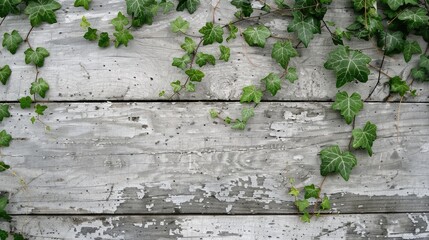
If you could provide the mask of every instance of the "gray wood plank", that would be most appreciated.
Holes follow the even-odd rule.
[[[427,239],[429,235],[429,222],[427,213],[417,213],[413,214],[387,214],[323,215],[309,224],[301,223],[298,216],[211,216],[20,216],[14,217],[12,224],[16,230],[35,240],[56,239],[143,239],[225,239],[229,240],[236,239],[358,239]]]
[[[234,131],[217,120],[209,119],[209,109],[216,108],[233,117],[239,113],[242,105],[237,103],[71,103],[67,104],[50,104],[43,121],[52,127],[52,131],[45,133],[42,124],[30,125],[30,113],[13,104],[12,117],[4,121],[4,128],[11,132],[14,138],[11,147],[2,149],[2,160],[13,166],[14,170],[26,180],[29,189],[24,190],[16,178],[8,174],[0,174],[1,190],[12,192],[9,210],[13,214],[116,213],[126,214],[145,213],[163,214],[172,213],[243,213],[295,213],[293,198],[288,195],[289,178],[294,177],[298,188],[311,183],[319,184],[322,178],[319,173],[319,150],[335,143],[346,149],[352,130],[327,103],[262,103],[256,110],[256,117],[250,120],[248,127],[245,131]],[[428,142],[429,136],[429,104],[418,104],[406,103],[401,105],[400,122],[396,122],[397,104],[366,103],[355,124],[361,128],[369,120],[378,125],[378,139],[374,144],[374,156],[370,159],[365,151],[355,151],[359,160],[350,180],[346,182],[338,176],[329,177],[322,191],[332,198],[334,211],[343,213],[408,212],[427,211],[429,204]]]
[[[94,26],[102,31],[114,32],[110,21],[119,10],[125,12],[125,2],[121,0],[104,1],[100,3],[93,2],[91,11],[72,7],[74,0],[62,0],[63,9],[58,12],[58,23],[53,25],[44,25],[34,30],[29,39],[33,46],[43,46],[52,53],[39,74],[52,85],[46,99],[54,101],[107,100],[159,100],[158,93],[162,90],[170,90],[170,82],[184,78],[184,74],[176,68],[171,66],[172,58],[183,56],[183,51],[179,48],[184,36],[169,32],[169,22],[180,15],[192,23],[192,34],[198,35],[198,29],[212,18],[213,7],[216,1],[203,0],[200,9],[193,15],[184,12],[157,15],[155,24],[134,31],[135,39],[128,47],[100,49],[94,44],[83,39],[84,32],[79,25],[81,17],[85,15]],[[281,73],[281,68],[271,58],[271,47],[275,40],[271,38],[265,49],[247,47],[241,38],[227,44],[231,49],[232,57],[229,63],[218,62],[217,66],[204,67],[206,77],[194,93],[185,93],[180,96],[180,100],[238,100],[242,87],[252,84],[260,85],[260,79],[272,72]],[[324,28],[322,36],[316,36],[308,49],[299,48],[300,57],[292,60],[291,65],[298,67],[300,79],[295,84],[283,83],[283,90],[275,97],[265,96],[265,99],[288,100],[331,100],[337,91],[333,73],[323,68],[327,53],[335,48],[327,32]],[[25,65],[23,53],[27,46],[21,46],[18,53],[12,56],[5,49],[0,56],[0,65],[10,63],[13,73],[10,82],[7,86],[0,86],[0,100],[16,101],[20,97],[28,94],[30,84],[34,80],[35,70],[33,66]],[[335,1],[327,13],[326,20],[335,21],[339,27],[345,27],[354,20],[353,12],[348,1]],[[391,75],[399,75],[405,78],[416,63],[417,56],[407,65],[400,54],[387,58],[383,69]],[[277,36],[293,38],[294,34],[285,32],[291,18],[275,15],[261,18]],[[353,40],[348,44],[356,49],[360,49],[373,58],[372,65],[379,65],[382,57],[374,42]],[[24,16],[13,16],[7,18],[1,27],[2,32],[18,29],[24,36],[30,27]],[[375,85],[378,75],[376,71],[372,71],[368,83],[351,83],[342,89],[360,92],[365,98]],[[227,23],[233,19],[233,13],[237,10],[226,1],[222,1],[216,14],[219,23]],[[387,78],[382,76],[382,82],[375,91],[373,100],[383,100],[388,94]],[[418,97],[404,100],[426,102],[429,96],[426,85],[415,83]],[[200,50],[218,55],[218,45],[201,48]],[[253,22],[239,24],[241,30]],[[423,49],[427,44],[418,39]]]

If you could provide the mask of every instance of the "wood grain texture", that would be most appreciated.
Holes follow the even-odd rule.
[[[190,16],[187,12],[176,12],[157,16],[153,25],[133,30],[135,38],[128,47],[101,49],[95,43],[86,41],[83,37],[84,32],[79,25],[82,16],[86,16],[93,26],[101,31],[113,32],[113,26],[109,23],[118,11],[126,12],[124,0],[112,0],[93,3],[91,11],[72,7],[74,0],[61,0],[63,8],[57,12],[58,23],[37,28],[30,34],[30,42],[35,47],[43,46],[52,53],[41,70],[40,76],[49,82],[51,87],[46,99],[53,101],[112,100],[159,100],[158,93],[162,90],[171,90],[170,82],[185,78],[183,73],[171,65],[173,57],[179,57],[183,55],[180,45],[184,37],[169,31],[169,22],[181,15],[192,23],[190,34],[198,35],[198,29],[207,21],[212,20],[214,1],[204,0],[196,13]],[[276,39],[270,39],[265,49],[249,47],[239,38],[227,44],[231,49],[232,56],[230,62],[226,63],[219,61],[217,65],[204,67],[206,76],[202,83],[198,84],[196,93],[185,93],[180,96],[180,100],[238,100],[243,87],[252,84],[260,85],[260,80],[271,72],[281,73],[281,68],[271,58],[271,48]],[[292,59],[291,66],[298,67],[299,79],[295,84],[283,83],[283,90],[274,98],[267,95],[264,99],[289,100],[331,100],[337,92],[334,73],[323,68],[327,53],[335,48],[325,28],[321,36],[317,35],[308,48],[299,47],[300,57]],[[23,44],[15,56],[4,50],[0,56],[0,65],[10,64],[13,72],[9,85],[0,87],[1,101],[15,101],[21,97],[29,94],[29,87],[35,76],[35,68],[24,63],[24,50],[28,47]],[[334,1],[326,16],[326,20],[333,21],[340,27],[345,27],[354,20],[353,10],[348,5],[350,1]],[[416,64],[417,56],[407,65],[404,61],[402,55],[387,57],[383,67],[384,71],[393,76],[398,75],[406,79],[412,67]],[[294,38],[294,34],[285,31],[291,19],[286,12],[283,17],[275,14],[264,17],[259,20],[269,26],[276,36]],[[372,64],[378,66],[383,55],[373,42],[354,40],[346,44],[355,49],[360,49],[374,59]],[[1,27],[2,32],[18,29],[24,37],[30,27],[25,15],[8,17]],[[377,81],[378,75],[377,71],[372,71],[368,83],[351,83],[341,89],[360,92],[362,96],[366,97]],[[233,13],[237,10],[227,1],[222,1],[215,15],[218,23],[226,24],[233,19]],[[385,83],[389,80],[382,75],[381,83],[375,90],[372,100],[380,101],[388,96],[389,88]],[[419,96],[403,101],[412,101],[427,102],[429,96],[426,85],[417,82],[413,84]],[[201,48],[201,51],[219,55],[218,45]],[[242,32],[248,26],[258,23],[251,21],[238,24]],[[426,43],[417,38],[424,50]]]
[[[323,215],[309,224],[304,224],[300,221],[298,216],[173,216],[39,216],[16,216],[13,221],[14,229],[35,240],[58,239],[113,239],[117,240],[124,239],[140,239],[144,240],[163,239],[195,239],[204,240],[215,239],[238,240],[265,239],[380,239],[427,239],[429,235],[429,226],[428,215],[424,213],[416,213],[414,214],[387,214]]]
[[[234,117],[243,106],[237,103],[73,103],[69,104],[50,104],[43,121],[53,129],[45,133],[42,125],[31,126],[29,112],[19,109],[16,104],[11,111],[14,115],[5,122],[5,129],[9,129],[14,138],[11,147],[2,149],[3,160],[27,181],[28,189],[24,190],[16,178],[8,174],[0,174],[4,190],[11,192],[9,211],[14,214],[114,213],[127,214],[145,213],[150,214],[189,213],[243,214],[262,213],[266,214],[295,213],[292,197],[288,195],[289,178],[294,177],[298,188],[310,183],[321,184],[318,153],[323,147],[338,144],[345,149],[351,136],[351,127],[326,103],[262,103],[256,110],[256,117],[251,120],[246,131],[234,131],[217,120],[211,120],[208,113],[211,108],[222,110],[222,114]],[[406,212],[425,212],[429,206],[428,142],[429,136],[429,104],[417,104],[405,103],[401,105],[400,121],[396,121],[398,104],[368,103],[357,118],[356,127],[362,127],[368,120],[378,125],[378,138],[374,144],[374,155],[370,159],[365,151],[355,151],[359,160],[348,183],[337,176],[329,177],[322,191],[332,198],[334,212],[349,213]]]

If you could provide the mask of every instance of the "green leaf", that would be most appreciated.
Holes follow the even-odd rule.
[[[181,46],[181,48],[187,52],[189,54],[193,53],[196,49],[197,45],[193,39],[189,37],[185,37],[185,41]]]
[[[368,121],[365,125],[363,129],[355,129],[352,131],[353,139],[353,148],[358,149],[358,148],[362,148],[367,150],[369,155],[372,156],[373,153],[372,150],[373,143],[377,137],[376,133],[377,129],[377,126]]]
[[[241,10],[241,11],[245,17],[249,17],[252,13],[253,12],[253,8],[252,8],[250,0],[232,0],[231,3],[233,5],[237,8]]]
[[[253,102],[257,104],[258,103],[261,101],[263,94],[261,90],[255,86],[254,85],[250,85],[243,88],[243,92],[241,96],[240,101],[241,103],[248,102]]]
[[[298,197],[300,192],[299,191],[299,190],[292,186],[288,194],[289,194],[295,197]]]
[[[181,82],[178,80],[175,81],[170,83],[171,87],[172,87],[174,92],[179,92],[182,88]]]
[[[134,39],[133,35],[127,30],[125,29],[122,30],[114,33],[112,34],[116,37],[115,42],[115,47],[117,48],[122,44],[127,47],[130,40]]]
[[[323,210],[330,210],[331,208],[330,200],[328,200],[330,199],[326,196],[325,195],[320,205],[320,208]]]
[[[5,65],[4,67],[0,68],[0,82],[4,85],[6,85],[7,82],[10,77],[12,72],[9,66],[10,65]]]
[[[246,122],[242,121],[238,119],[233,123],[234,124],[230,127],[233,129],[240,130],[244,130],[246,126]]]
[[[161,0],[161,3],[160,1],[159,6],[163,12],[165,14],[171,11],[174,7],[175,6],[174,3],[168,0]]]
[[[221,54],[219,58],[219,59],[224,61],[227,62],[228,62],[228,61],[230,57],[230,48],[223,45],[221,45],[219,46]]]
[[[274,44],[271,57],[276,60],[276,62],[280,64],[285,70],[289,64],[290,58],[297,56],[298,56],[298,52],[296,50],[292,45],[291,41],[279,41]]]
[[[205,75],[202,71],[195,69],[189,69],[185,72],[189,77],[190,81],[192,81],[201,82],[201,81]]]
[[[347,47],[340,45],[336,49],[332,51],[328,54],[328,58],[324,65],[325,68],[334,71],[336,75],[337,80],[336,85],[337,88],[341,87],[347,83],[352,81],[356,79],[361,82],[367,82],[370,71],[367,65],[371,60],[371,58],[357,50],[351,50]]]
[[[404,58],[405,61],[408,62],[411,60],[412,55],[417,54],[421,54],[422,52],[420,46],[417,41],[415,41],[411,42],[407,40],[406,42],[405,40],[403,52]]]
[[[22,37],[20,35],[17,30],[14,30],[10,33],[12,34],[6,33],[4,33],[4,37],[2,42],[2,46],[4,47],[8,50],[13,54],[15,54],[20,45],[23,41]]]
[[[399,76],[395,76],[389,80],[390,90],[391,93],[399,93],[400,96],[404,96],[406,92],[408,92],[410,89],[406,82],[402,80]]]
[[[8,237],[8,232],[5,231],[0,229],[0,240],[6,240]],[[1,167],[0,169],[0,173],[2,171]],[[1,166],[1,161],[0,164]]]
[[[2,196],[0,196],[0,219],[3,219],[9,221],[11,220],[11,217],[7,214],[6,209],[7,203],[8,205],[8,197],[4,195]],[[1,135],[4,130],[1,132],[0,133],[0,147],[1,145]]]
[[[176,10],[179,11],[184,11],[182,10],[187,9],[190,14],[193,14],[197,9],[200,3],[200,1],[198,0],[179,0],[178,6],[177,6]]]
[[[293,14],[293,21],[288,27],[288,31],[291,32],[295,32],[297,35],[299,40],[301,40],[305,46],[306,47],[308,47],[309,42],[313,39],[315,33],[321,33],[320,21],[317,19],[313,17],[304,15],[299,11],[294,11]]]
[[[102,48],[106,48],[110,46],[110,38],[107,32],[102,32],[100,35],[100,37],[98,42],[98,46]]]
[[[289,82],[294,83],[298,78],[297,69],[293,67],[289,67],[291,68],[288,68],[287,72],[285,76],[285,77]]]
[[[0,131],[0,146],[3,147],[9,147],[10,142],[12,139],[11,135],[9,135],[5,130],[1,130],[3,131]],[[1,205],[0,208],[1,210]]]
[[[336,94],[336,98],[334,104],[333,102],[332,108],[335,110],[339,110],[344,118],[347,124],[350,124],[359,111],[363,108],[363,100],[362,102],[361,97],[357,92],[353,93],[349,98],[349,96],[347,92],[343,91],[344,92],[339,92]]]
[[[255,27],[248,27],[243,33],[244,38],[247,43],[251,46],[257,46],[263,48],[264,48],[266,41],[266,39],[270,37],[271,35],[271,31],[266,27],[262,25]]]
[[[19,10],[17,6],[19,4],[23,1],[21,0],[1,0],[0,3],[0,17],[2,18],[6,17],[9,13],[19,13]]]
[[[387,55],[391,55],[393,53],[397,53],[402,52],[404,48],[404,44],[403,33],[399,31],[395,31],[397,32],[380,32],[380,36],[378,40],[378,46],[380,47],[384,47],[384,50]]]
[[[126,2],[128,15],[133,16],[132,26],[135,27],[140,27],[145,24],[149,24],[150,26],[153,22],[153,19],[156,15],[158,11],[158,4],[156,0],[125,0]]]
[[[266,77],[261,80],[266,85],[266,89],[274,96],[277,94],[278,90],[282,89],[281,88],[281,80],[278,75],[273,73],[269,73]]]
[[[287,9],[291,8],[283,1],[285,0],[275,0],[275,3],[279,9]]]
[[[254,113],[254,109],[255,108],[251,107],[246,108],[246,107],[242,109],[241,114],[242,119],[241,120],[246,123],[247,121],[255,115]]]
[[[43,78],[39,78],[38,80],[32,83],[31,82],[30,94],[38,94],[40,97],[45,98],[46,93],[49,89],[49,85],[48,84]]]
[[[15,233],[13,236],[14,239],[12,240],[27,240],[22,236],[24,235]]]
[[[420,58],[419,63],[419,67],[424,68],[428,73],[429,71],[429,58],[423,55],[421,55]]]
[[[320,172],[322,176],[326,176],[330,173],[339,173],[344,179],[344,180],[348,181],[352,168],[357,165],[357,160],[355,156],[351,153],[347,151],[343,153],[336,144],[335,146],[328,147],[324,149],[320,152],[321,160],[322,162],[320,168]]]
[[[303,199],[301,200],[297,200],[296,199],[295,204],[297,207],[299,212],[304,212],[309,205],[310,205],[307,199]]]
[[[44,111],[48,108],[46,105],[42,105],[38,104],[35,106],[35,112],[39,115],[44,115]]]
[[[170,25],[171,31],[175,33],[179,32],[186,33],[186,32],[189,28],[190,25],[189,22],[184,19],[180,16],[170,23]]]
[[[195,92],[195,86],[196,88],[195,84],[194,84],[191,82],[190,82],[186,84],[186,91],[191,92]]]
[[[5,104],[0,104],[0,122],[2,122],[4,118],[6,118],[10,117],[9,107],[10,107],[9,105]]]
[[[315,199],[319,198],[320,190],[320,188],[315,187],[314,184],[310,184],[312,185],[308,185],[304,187],[305,192],[304,194],[304,198],[306,199],[313,198],[317,198]]]
[[[33,125],[36,121],[36,119],[33,115],[30,119],[30,120]]]
[[[187,66],[191,61],[190,56],[187,54],[186,54],[180,58],[173,58],[173,61],[172,66],[175,66],[183,70],[185,70]]]
[[[31,106],[32,100],[30,96],[25,96],[27,97],[23,97],[19,99],[21,109],[23,109],[30,108]]]
[[[30,22],[32,27],[36,27],[41,25],[43,23],[41,22],[46,22],[50,24],[56,23],[57,22],[56,18],[55,11],[61,8],[61,4],[57,2],[54,0],[33,0],[28,2],[28,4],[24,11],[26,13],[25,14],[29,15]]]
[[[229,124],[233,121],[232,120],[231,118],[227,116],[224,120],[225,122],[225,123]]]
[[[10,169],[10,166],[5,163],[1,161],[0,162],[0,172],[6,171],[6,170]]]
[[[398,15],[398,19],[405,21],[406,21],[407,25],[409,29],[417,29],[423,26],[428,25],[429,17],[426,10],[422,8],[415,8],[413,9],[406,9],[403,11]]]
[[[219,112],[218,111],[214,109],[210,109],[209,113],[210,113],[211,118],[217,118],[219,116]]]
[[[120,31],[124,29],[125,26],[129,24],[129,22],[128,18],[123,15],[122,12],[118,12],[117,17],[113,19],[112,20],[111,22],[113,26],[114,26],[116,31]]]
[[[32,63],[38,67],[42,67],[44,64],[44,59],[50,55],[48,51],[44,48],[40,47],[37,47],[35,52],[32,48],[29,48],[24,52],[25,56],[25,63],[28,64]]]
[[[88,27],[88,29],[86,33],[85,33],[83,37],[85,37],[83,38],[89,41],[93,41],[97,40],[98,36],[97,31],[99,30],[95,29],[94,29],[90,27]]]
[[[216,61],[215,57],[213,55],[200,52],[198,52],[196,56],[196,61],[195,61],[198,66],[201,67],[207,64],[208,63],[212,64],[210,65],[215,65],[215,61]]]
[[[231,24],[228,24],[229,33],[230,33],[226,40],[228,43],[231,40],[236,38],[236,34],[238,33],[238,29],[234,24],[230,23]]]
[[[217,25],[215,25],[211,22],[207,22],[205,26],[202,27],[199,31],[202,35],[203,33],[203,45],[212,44],[216,41],[216,42],[221,43],[223,42],[223,29],[221,26]]]
[[[80,25],[83,29],[86,29],[92,25],[90,23],[85,16],[82,16],[82,19]]]
[[[414,68],[411,70],[411,74],[413,78],[414,79],[420,81],[429,81],[429,77],[425,76],[427,75],[425,69],[420,67],[418,68]]]
[[[417,3],[417,1],[415,0],[383,0],[383,2],[387,3],[390,9],[394,10],[395,11],[400,7],[405,4],[411,4],[416,5]]]
[[[75,0],[74,5],[74,7],[82,7],[87,10],[89,10],[89,6],[92,0]]]
[[[310,223],[311,216],[310,215],[306,210],[300,218],[301,221],[304,222]]]

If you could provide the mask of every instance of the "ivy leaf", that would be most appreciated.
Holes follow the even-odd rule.
[[[25,56],[25,63],[28,64],[32,63],[38,67],[42,67],[44,64],[44,59],[50,55],[48,51],[44,48],[40,47],[37,47],[35,51],[31,48],[29,48],[24,52]]]
[[[247,43],[251,46],[257,46],[263,48],[264,48],[266,41],[267,38],[271,36],[271,31],[266,27],[262,25],[255,27],[248,27],[243,33],[244,38]]]
[[[12,72],[9,66],[10,65],[5,65],[4,67],[0,68],[0,82],[4,85],[6,85],[7,82],[10,77]]]
[[[421,55],[420,58],[419,63],[419,67],[424,68],[428,73],[429,71],[429,58],[423,55]]]
[[[310,223],[311,216],[310,215],[307,211],[304,211],[303,215],[300,217],[300,219],[303,223],[304,222]]]
[[[5,231],[0,229],[0,240],[6,240],[8,237],[8,232]],[[1,167],[0,168],[0,172],[3,171]],[[0,167],[2,163],[3,162],[0,162]]]
[[[288,31],[297,33],[298,39],[302,41],[306,48],[307,47],[312,38],[313,39],[315,33],[321,33],[320,21],[317,19],[310,16],[306,16],[302,13],[299,11],[294,11],[293,14],[293,22],[288,27]]]
[[[203,33],[203,45],[212,44],[216,41],[216,42],[221,43],[223,42],[223,29],[221,26],[217,25],[215,25],[211,22],[207,22],[205,26],[202,27],[199,31],[202,35]]]
[[[3,220],[9,221],[11,220],[11,216],[8,214],[7,214],[6,210],[5,210],[8,203],[8,199],[7,196],[3,195],[4,196],[0,196],[0,219],[5,219]],[[1,135],[3,131],[1,132],[0,133],[0,146],[1,144]]]
[[[197,45],[193,39],[189,37],[185,37],[185,41],[181,46],[181,48],[187,52],[189,54],[193,53],[196,49]]]
[[[170,23],[170,25],[171,31],[175,33],[179,32],[186,33],[190,25],[189,22],[184,19],[180,16]]]
[[[283,1],[285,0],[275,0],[275,3],[279,9],[287,9],[291,8]]]
[[[179,92],[182,88],[181,82],[178,80],[176,81],[170,83],[170,84],[173,89],[174,92]]]
[[[45,98],[46,93],[49,89],[49,85],[48,84],[43,78],[39,78],[39,79],[31,84],[30,93],[31,94],[38,94],[40,97]]]
[[[297,56],[298,56],[298,52],[296,50],[292,45],[291,41],[279,41],[274,44],[271,57],[276,60],[276,62],[280,64],[285,70],[289,64],[290,58]]]
[[[253,12],[253,8],[252,8],[250,0],[232,0],[231,3],[233,5],[237,8],[241,10],[242,14],[246,17],[249,17]]]
[[[31,106],[32,100],[30,96],[25,96],[27,97],[23,97],[19,99],[21,109],[23,109],[30,108]]]
[[[129,40],[135,39],[134,38],[133,36],[128,30],[124,29],[122,30],[114,33],[112,34],[116,37],[115,42],[115,47],[117,48],[122,44],[127,47],[128,45]]]
[[[237,119],[231,127],[233,129],[240,130],[244,130],[246,126],[246,122],[240,121],[242,120]]]
[[[361,82],[367,82],[370,71],[367,65],[371,60],[371,58],[357,50],[351,50],[347,47],[340,45],[334,50],[329,53],[328,58],[324,65],[325,68],[334,71],[336,75],[337,80],[336,85],[337,88],[341,87],[347,83],[352,81],[356,79]]]
[[[349,97],[347,92],[343,91],[344,92],[337,92],[335,101],[332,106],[333,109],[341,111],[341,114],[344,118],[347,124],[350,124],[359,111],[363,108],[363,100],[362,102],[361,97],[358,93],[354,93]]]
[[[277,94],[278,90],[282,89],[281,88],[281,81],[280,77],[276,74],[272,73],[268,73],[270,74],[261,80],[266,85],[266,89],[274,96]]]
[[[10,169],[10,166],[5,163],[1,161],[0,162],[0,172],[7,171],[5,170]]]
[[[13,236],[13,240],[27,240],[22,236],[24,235],[20,234],[15,233]]]
[[[400,96],[404,96],[406,92],[408,92],[410,89],[406,82],[402,80],[399,76],[395,76],[389,80],[390,90],[391,93],[399,93]]]
[[[298,197],[299,195],[299,190],[292,186],[288,194],[292,195],[293,196]]]
[[[353,139],[353,148],[358,149],[358,148],[362,148],[367,150],[369,155],[372,156],[373,153],[372,150],[373,143],[377,137],[376,133],[377,129],[377,126],[368,121],[365,125],[363,129],[355,129],[352,131]]]
[[[15,54],[20,45],[23,41],[23,40],[18,31],[14,30],[10,33],[12,34],[6,33],[4,33],[4,37],[1,45],[11,52],[11,54]]]
[[[211,118],[217,118],[219,116],[219,112],[218,111],[214,109],[210,109],[209,113],[210,113]]]
[[[99,30],[95,29],[94,29],[90,27],[88,27],[88,29],[86,33],[85,33],[83,37],[85,37],[83,38],[89,41],[93,41],[97,40],[98,37],[97,32]]]
[[[302,212],[310,205],[307,199],[302,199],[304,200],[299,200],[295,201],[295,204],[298,208],[299,212]]]
[[[429,81],[429,78],[426,77],[426,73],[424,69],[425,68],[414,68],[411,70],[411,74],[413,78],[414,79],[420,81]]]
[[[190,56],[187,54],[186,54],[180,58],[173,58],[173,61],[172,66],[175,66],[183,70],[185,70],[185,69],[187,65],[187,64],[191,62]]]
[[[184,11],[182,10],[187,9],[190,14],[193,14],[197,9],[200,3],[200,1],[198,0],[179,0],[178,6],[177,6],[176,10],[179,11]]]
[[[408,62],[411,60],[412,55],[417,54],[421,54],[422,52],[420,46],[417,41],[409,42],[411,41],[406,40],[404,44],[403,55],[404,55],[404,59],[407,63]]]
[[[34,1],[30,1],[24,11],[26,13],[25,14],[29,15],[30,22],[32,27],[36,27],[41,25],[43,23],[41,22],[46,22],[50,24],[56,23],[57,22],[56,18],[55,11],[61,8],[61,4],[57,2],[54,0],[32,0]]]
[[[89,6],[92,0],[75,0],[74,5],[74,7],[84,7],[84,9],[89,10]]]
[[[241,118],[242,118],[241,120],[246,123],[247,121],[255,115],[254,112],[254,108],[252,107],[248,107],[250,108],[243,108],[241,112]]]
[[[229,25],[228,23],[228,28],[230,33],[226,40],[228,43],[231,40],[236,38],[236,34],[238,33],[238,29],[234,24],[230,23]]]
[[[390,54],[395,53],[402,52],[404,48],[404,44],[403,33],[399,31],[395,31],[397,32],[380,32],[380,36],[378,40],[378,46],[380,47],[384,47],[384,50],[387,55],[392,55]]]
[[[263,95],[262,91],[255,86],[254,85],[250,85],[243,88],[243,92],[241,96],[240,101],[241,103],[248,102],[253,102],[257,104],[258,103],[261,101]]]
[[[205,75],[202,71],[195,69],[189,69],[185,72],[189,77],[190,81],[201,82],[201,81]]]
[[[9,147],[10,142],[12,139],[11,135],[9,135],[5,130],[1,130],[3,131],[0,131],[0,146],[3,147]],[[0,208],[1,210],[1,205]]]
[[[195,84],[191,83],[193,82],[188,82],[190,83],[187,83],[186,87],[186,91],[191,92],[195,92]]]
[[[200,68],[208,63],[212,64],[210,65],[215,65],[215,62],[216,60],[214,56],[210,54],[206,54],[201,52],[198,52],[196,56],[196,62]]]
[[[331,206],[329,198],[326,196],[325,195],[320,205],[320,208],[323,210],[327,210],[331,209]]]
[[[395,11],[400,7],[405,4],[411,4],[416,5],[417,3],[417,1],[415,0],[383,0],[383,2],[387,3],[390,9],[394,10]]]
[[[44,115],[44,111],[48,108],[46,105],[42,105],[38,104],[35,106],[35,112],[39,115]]]
[[[318,197],[319,199],[320,188],[316,188],[314,185],[315,184],[310,184],[312,185],[308,185],[304,187],[305,192],[304,194],[304,198],[307,199],[312,198],[312,197],[317,199]]]
[[[110,38],[107,32],[102,32],[100,35],[100,37],[98,42],[98,46],[102,48],[105,48],[109,46],[110,44]]]
[[[223,45],[221,45],[219,46],[221,54],[219,58],[219,59],[224,61],[227,62],[228,62],[228,61],[230,57],[230,48]]]
[[[427,16],[427,12],[425,9],[421,8],[416,8],[418,9],[406,9],[403,11],[398,15],[398,19],[405,21],[406,21],[407,25],[409,29],[417,29],[423,26],[428,24],[429,18],[429,16]]]
[[[297,69],[293,67],[289,67],[291,68],[288,68],[287,72],[285,76],[285,77],[289,82],[294,83],[298,78]]]
[[[149,24],[150,26],[153,22],[153,17],[157,14],[158,10],[158,4],[156,0],[125,0],[126,2],[128,15],[133,16],[132,26],[135,27],[140,27],[145,24]]]
[[[171,11],[174,7],[175,6],[174,3],[168,0],[161,0],[161,3],[160,1],[159,6],[162,10],[164,14],[165,14]]]
[[[326,176],[330,173],[339,173],[344,179],[344,180],[348,181],[352,168],[357,165],[357,160],[355,156],[351,153],[347,151],[343,153],[337,145],[334,146],[328,147],[324,149],[320,152],[321,160],[322,162],[320,168],[320,172],[322,176]]]
[[[80,25],[83,29],[86,29],[92,25],[90,23],[85,16],[82,16],[81,22]]]
[[[10,107],[9,105],[5,104],[0,104],[0,121],[1,123],[3,119],[6,118],[10,117],[9,107]]]
[[[122,12],[118,12],[117,17],[113,19],[112,20],[111,22],[113,26],[114,26],[116,31],[120,31],[123,30],[124,26],[128,25],[129,23],[129,22],[128,18],[123,15]]]
[[[2,0],[0,6],[0,17],[2,18],[6,17],[9,13],[15,13],[19,12],[19,10],[16,6],[22,2],[22,0]]]

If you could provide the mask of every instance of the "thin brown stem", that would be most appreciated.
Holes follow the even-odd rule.
[[[351,137],[349,141],[348,148],[349,151],[352,151],[353,149],[353,145],[352,147],[353,141],[353,137]],[[356,117],[354,117],[352,121],[352,127],[351,131],[353,131],[355,129]]]
[[[2,25],[6,18],[6,15],[5,18],[4,16],[0,22],[0,27]]]
[[[384,75],[389,78],[393,78],[391,76],[378,67],[374,66],[375,65],[368,64],[368,66],[376,70],[380,73]]]

